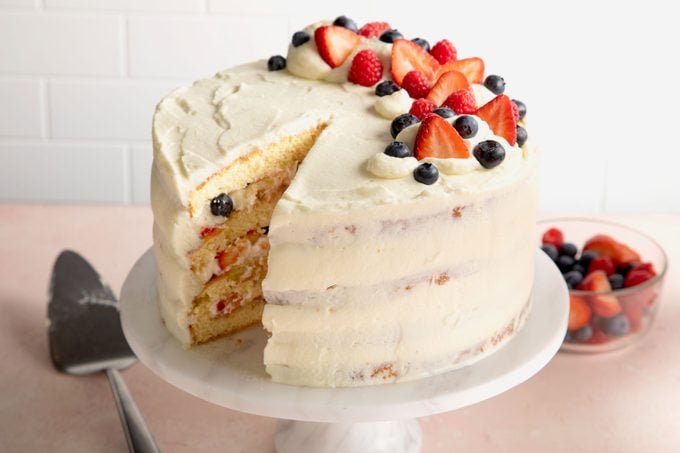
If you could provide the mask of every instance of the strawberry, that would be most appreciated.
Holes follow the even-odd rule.
[[[508,96],[502,94],[497,96],[491,101],[479,108],[476,114],[489,125],[495,135],[505,138],[510,145],[515,145],[517,134],[516,128],[517,124],[512,113],[512,102]]]
[[[360,43],[360,36],[348,29],[340,26],[327,25],[316,28],[314,39],[320,55],[325,62],[333,68],[340,66]]]
[[[542,239],[542,244],[550,244],[554,246],[558,249],[564,242],[564,237],[562,231],[554,227],[549,229],[543,234]]]
[[[633,262],[640,262],[640,255],[629,247],[619,242],[607,235],[599,234],[589,239],[585,244],[583,248],[584,252],[590,250],[597,252],[599,256],[605,256],[611,258],[616,267],[624,266]]]
[[[351,64],[348,75],[348,79],[349,81],[359,85],[369,87],[374,85],[382,78],[383,70],[383,66],[377,54],[368,48],[357,53],[354,57]]]
[[[570,305],[568,325],[568,331],[574,331],[586,326],[590,322],[592,315],[592,310],[583,297],[574,295],[570,295]]]
[[[240,250],[233,248],[218,252],[215,258],[217,261],[220,269],[224,270],[233,264],[238,260],[240,254]]]
[[[391,65],[392,78],[399,86],[408,72],[415,70],[420,71],[428,81],[435,80],[434,76],[439,67],[438,61],[417,44],[407,39],[398,39],[392,44]]]
[[[212,236],[216,234],[220,231],[218,228],[212,227],[203,227],[200,232],[200,237],[203,239]]]
[[[438,79],[428,94],[426,98],[438,106],[442,105],[451,94],[457,91],[466,89],[470,86],[466,77],[460,71],[450,71],[442,74]]]
[[[653,278],[656,274],[646,269],[641,269],[633,268],[626,276],[624,282],[624,287],[626,288],[638,285],[647,281]]]
[[[422,120],[429,114],[433,112],[437,107],[434,103],[426,99],[422,98],[414,101],[409,112],[417,117]]]
[[[594,328],[593,331],[591,338],[586,342],[589,344],[600,344],[605,343],[610,341],[610,337],[599,328]]]
[[[480,58],[474,57],[458,60],[450,61],[440,66],[437,75],[440,75],[446,72],[453,70],[459,71],[465,75],[470,83],[482,83],[484,76],[484,62]]]
[[[602,317],[611,317],[621,313],[622,309],[620,304],[617,298],[610,294],[596,294],[588,297],[589,303],[594,313]],[[587,275],[581,283],[577,286],[577,290],[587,291],[599,293],[606,293],[612,291],[609,281],[606,274],[603,270],[596,270]]]
[[[361,27],[358,32],[358,34],[367,38],[379,38],[382,33],[392,28],[389,23],[385,22],[370,22]]]
[[[436,114],[432,114],[425,117],[418,130],[415,142],[415,157],[419,160],[427,157],[446,158],[468,158],[470,154],[464,141],[450,123]]]
[[[402,80],[402,87],[408,92],[409,96],[416,99],[425,97],[429,91],[429,83],[426,77],[419,71],[414,70],[407,73]]]
[[[472,89],[470,87],[456,91],[446,98],[443,105],[449,107],[457,114],[471,114],[476,113],[477,109],[476,99],[475,98]]]
[[[652,273],[654,276],[657,275],[656,271],[652,262],[644,262],[636,265],[630,270],[644,270]]]
[[[615,273],[615,267],[612,261],[609,257],[603,256],[599,256],[592,259],[588,267],[587,272],[588,274],[593,272],[597,270],[602,270],[609,276]]]
[[[440,64],[444,64],[448,62],[457,60],[457,50],[450,41],[445,39],[438,42],[434,45],[430,51],[430,53]]]

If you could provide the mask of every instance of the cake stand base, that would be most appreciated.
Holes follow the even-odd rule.
[[[422,436],[419,424],[416,420],[355,423],[325,423],[284,420],[278,421],[275,437],[275,448],[277,453],[297,453],[305,451],[321,453],[416,453],[420,451]]]

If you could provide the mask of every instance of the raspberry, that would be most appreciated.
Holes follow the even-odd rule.
[[[409,112],[417,117],[422,120],[429,114],[433,112],[437,107],[434,103],[426,99],[422,98],[414,101]]]
[[[390,23],[384,22],[371,22],[366,24],[359,29],[358,34],[367,38],[377,38],[386,31],[391,29]]]
[[[432,48],[430,53],[440,64],[444,64],[448,62],[457,60],[457,50],[450,41],[445,39],[436,43]]]
[[[383,66],[379,58],[375,52],[369,49],[365,49],[357,53],[352,61],[348,76],[348,80],[359,85],[370,87],[376,84],[381,79],[383,72]]]
[[[554,227],[549,229],[543,234],[542,239],[542,244],[550,244],[558,248],[564,243],[564,236],[561,230]]]
[[[408,92],[409,96],[415,99],[425,97],[428,93],[430,88],[427,80],[425,76],[419,71],[409,71],[405,76],[402,81],[402,87]]]
[[[477,110],[476,100],[475,99],[474,94],[471,88],[460,90],[454,92],[448,97],[444,103],[444,105],[452,109],[457,114],[474,114]]]
[[[512,109],[512,114],[515,120],[515,122],[516,124],[519,120],[520,119],[519,108],[515,102],[513,102],[511,103]]]

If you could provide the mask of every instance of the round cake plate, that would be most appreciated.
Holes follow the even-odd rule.
[[[263,361],[263,350],[267,340],[265,332],[262,328],[252,328],[201,346],[184,349],[164,326],[159,314],[155,284],[156,268],[153,252],[149,249],[135,264],[123,285],[120,302],[122,323],[127,340],[139,359],[163,380],[197,397],[237,411],[279,418],[275,439],[276,451],[280,453],[309,451],[414,453],[420,450],[421,432],[416,418],[461,408],[495,396],[525,381],[545,366],[559,349],[566,330],[568,315],[568,293],[561,274],[552,261],[541,251],[537,249],[532,310],[525,324],[518,333],[495,353],[471,365],[442,374],[409,382],[350,388],[316,388],[273,383],[265,372]]]

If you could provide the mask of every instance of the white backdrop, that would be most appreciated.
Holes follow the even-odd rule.
[[[147,203],[150,150],[150,122],[155,104],[168,90],[232,65],[285,52],[291,33],[311,22],[345,13],[357,21],[386,20],[409,37],[421,36],[433,42],[446,37],[456,45],[461,56],[482,56],[489,72],[505,77],[509,94],[527,103],[530,135],[543,149],[541,209],[546,212],[654,211],[680,213],[680,108],[678,47],[680,32],[669,2],[656,1],[603,3],[574,1],[557,3],[516,1],[378,2],[351,0],[336,3],[316,1],[141,0],[0,0],[0,201]]]

